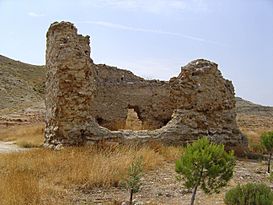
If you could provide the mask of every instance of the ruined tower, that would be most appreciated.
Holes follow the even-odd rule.
[[[84,36],[77,34],[77,29],[70,22],[56,22],[51,25],[47,33],[46,66],[47,71],[46,92],[46,116],[45,145],[50,147],[76,145],[96,142],[100,140],[114,140],[121,143],[136,140],[143,142],[154,140],[167,144],[179,145],[191,142],[203,136],[207,136],[212,141],[225,144],[228,149],[247,148],[247,140],[240,131],[236,123],[235,102],[235,93],[231,81],[224,79],[217,64],[203,59],[194,60],[182,68],[180,74],[168,81],[148,80],[135,76],[132,72],[105,65],[95,65],[90,57],[89,36]]]
[[[52,23],[47,33],[46,66],[47,70],[46,91],[46,120],[45,143],[49,145],[56,145],[61,144],[68,145],[72,145],[84,143],[85,139],[85,133],[88,127],[92,126],[93,119],[90,110],[92,102],[93,94],[95,91],[95,72],[92,61],[90,57],[89,36],[78,35],[77,30],[70,22],[63,22],[59,23]]]

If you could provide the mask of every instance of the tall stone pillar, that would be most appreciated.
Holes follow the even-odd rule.
[[[47,71],[46,90],[46,119],[45,142],[45,146],[70,145],[77,145],[84,144],[86,140],[86,130],[91,128],[93,123],[95,123],[90,111],[93,96],[96,88],[95,79],[95,72],[93,63],[90,56],[89,36],[78,35],[77,30],[72,23],[66,22],[54,22],[50,27],[47,33],[46,56],[46,67]]]

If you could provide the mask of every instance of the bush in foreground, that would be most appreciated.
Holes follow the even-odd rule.
[[[219,145],[212,143],[211,144],[207,138],[203,138],[196,141],[192,144],[187,146],[184,153],[181,157],[176,163],[176,172],[182,175],[185,180],[185,187],[193,189],[191,201],[191,205],[195,204],[194,203],[195,197],[197,189],[200,186],[203,191],[207,193],[219,192],[220,188],[226,185],[233,175],[233,171],[235,166],[235,158],[233,152],[227,153],[224,149],[224,145]]]
[[[242,185],[238,185],[234,188],[230,190],[226,193],[224,201],[226,205],[272,205],[273,203],[273,193],[270,188],[264,184],[263,184],[247,183],[249,184]]]

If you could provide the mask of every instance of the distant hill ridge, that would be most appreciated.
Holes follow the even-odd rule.
[[[264,106],[257,104],[251,102],[243,99],[239,97],[236,97],[236,110],[238,114],[242,113],[245,114],[260,115],[264,116],[273,117],[273,107],[269,106]]]

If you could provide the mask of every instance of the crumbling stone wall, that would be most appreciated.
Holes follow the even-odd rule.
[[[107,66],[103,65],[96,65],[97,75],[97,91],[92,108],[92,115],[98,120],[99,124],[111,130],[125,129],[125,127],[128,109],[134,109],[142,123],[141,129],[146,129],[151,130],[159,128],[165,125],[171,118],[174,109],[170,101],[170,87],[168,82],[155,80],[147,81],[142,78],[135,76],[131,72]]]
[[[201,59],[196,60],[183,67],[178,77],[172,78],[168,81],[148,80],[135,76],[132,72],[104,65],[96,65],[90,58],[89,38],[77,34],[77,29],[69,22],[52,23],[48,31],[47,36],[46,65],[47,69],[46,98],[46,121],[45,146],[55,147],[61,145],[73,145],[89,143],[93,143],[99,140],[107,139],[122,142],[133,140],[144,142],[151,140],[157,140],[167,144],[184,144],[192,141],[204,135],[217,142],[226,144],[230,148],[247,147],[247,141],[236,125],[236,121],[234,89],[231,82],[223,78],[215,63]]]
[[[63,143],[68,144],[80,144],[84,142],[84,133],[86,129],[86,126],[90,126],[92,121],[92,116],[90,110],[93,100],[92,101],[96,88],[94,83],[95,79],[95,69],[90,58],[89,36],[85,37],[77,34],[77,29],[70,23],[66,23],[53,23],[48,31],[47,36],[46,63],[47,72],[46,91],[46,119],[45,140],[47,144],[59,144]]]

